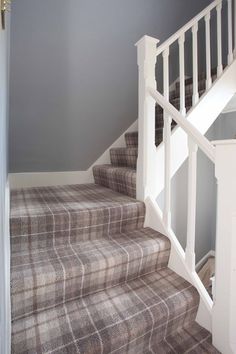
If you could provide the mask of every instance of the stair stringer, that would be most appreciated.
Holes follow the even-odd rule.
[[[187,267],[185,260],[185,253],[172,229],[166,229],[166,228],[163,222],[162,212],[157,203],[152,197],[148,197],[145,201],[146,208],[145,227],[149,227],[167,236],[171,243],[171,250],[169,262],[168,267],[182,277],[192,284],[198,291],[200,296],[200,302],[197,315],[196,321],[203,327],[212,333],[212,310],[213,302],[204,286],[200,280],[196,272],[190,272]]]
[[[229,67],[226,68],[221,76],[217,79],[209,90],[202,96],[197,105],[192,108],[185,118],[198,129],[200,133],[204,135],[224,109],[236,92],[236,58]],[[171,178],[172,178],[188,157],[188,139],[186,133],[179,127],[175,127],[171,136]],[[152,196],[157,196],[164,190],[164,145],[162,142],[157,148],[155,157],[156,161],[155,165],[156,167],[156,177],[152,187],[151,185]]]

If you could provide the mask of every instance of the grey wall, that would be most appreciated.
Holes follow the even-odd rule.
[[[137,117],[137,74],[135,42],[145,34],[157,37],[162,41],[166,39],[211,1],[205,0],[131,0],[127,1],[99,0],[54,0],[18,0],[13,2],[12,13],[10,100],[10,172],[84,170],[90,166],[108,147]]]
[[[0,24],[0,285],[0,353],[10,354],[10,340],[11,332],[10,327],[11,323],[10,306],[10,240],[8,223],[9,225],[9,207],[8,203],[9,197],[9,192],[7,180],[7,138],[8,134],[7,130],[8,124],[8,69],[9,45],[8,47],[9,39],[9,18],[6,19],[6,30],[3,31]]]

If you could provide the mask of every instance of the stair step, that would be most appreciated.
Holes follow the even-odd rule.
[[[199,295],[193,286],[169,269],[166,268],[123,284],[58,306],[13,322],[12,327],[12,354],[35,353],[78,353],[82,354],[119,353],[134,353],[138,354],[147,353],[153,348],[153,353],[160,353],[158,344],[163,343],[164,339],[179,330],[188,327],[193,328],[199,302]],[[195,336],[199,341],[199,337],[195,332]],[[177,342],[178,338],[173,337]],[[189,340],[185,340],[186,345]]]
[[[138,147],[138,132],[136,131],[134,132],[130,132],[125,134],[125,139],[127,147]],[[155,143],[157,147],[162,141],[163,137],[163,128],[157,128],[155,132]]]
[[[114,148],[110,149],[110,153],[111,163],[112,165],[117,166],[130,167],[128,168],[136,169],[138,153],[138,149],[135,147],[130,147],[128,148]]]
[[[99,165],[93,167],[93,173],[96,184],[106,187],[118,192],[134,198],[136,197],[136,170],[134,169],[123,167],[118,167],[110,165]]]
[[[11,191],[11,213],[10,218],[11,240],[11,248],[12,252],[28,251],[27,250],[70,245],[80,241],[84,241],[102,238],[107,235],[135,230],[143,227],[145,212],[145,204],[129,197],[95,184],[85,184],[83,185],[74,185],[50,187],[30,188],[15,190]],[[124,178],[125,182],[127,177],[130,184],[127,186],[127,190],[132,191],[135,176],[128,170]]]
[[[12,268],[11,282],[12,288],[12,316],[13,320],[52,307],[105,289],[136,278],[142,275],[156,271],[159,269],[167,267],[170,251],[170,242],[167,237],[149,228],[145,228],[126,233],[117,234],[92,241],[83,241],[73,245],[50,248],[17,253],[13,254],[11,262]]]

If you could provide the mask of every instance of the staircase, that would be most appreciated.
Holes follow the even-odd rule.
[[[158,353],[178,353],[191,352],[218,353],[211,345],[211,335],[195,322],[199,301],[199,295],[193,286],[168,268],[171,244],[167,237],[149,228],[144,228],[145,204],[129,197],[97,184],[46,187],[15,190],[11,193],[11,253],[12,315],[12,353]],[[117,173],[123,173],[124,168],[118,165],[116,169]]]
[[[235,141],[210,143],[204,136],[204,131],[214,120],[236,91],[236,63],[232,49],[232,2],[228,0],[228,63],[224,69],[222,62],[221,14],[222,0],[216,0],[157,49],[158,40],[146,36],[138,43],[139,85],[139,131],[125,134],[126,147],[110,149],[111,164],[99,165],[93,168],[95,184],[86,184],[19,189],[11,191],[11,288],[12,310],[12,354],[56,353],[106,354],[217,353],[234,354],[235,312],[234,300],[236,295],[235,276],[235,255],[236,209],[234,203],[236,196],[236,171],[232,164],[236,151]],[[197,151],[199,147],[214,164],[218,183],[216,271],[216,300],[212,300],[195,272],[195,232]],[[187,248],[183,251],[171,226],[171,178],[187,157],[189,166],[188,183]],[[206,72],[198,75],[197,30],[199,21],[205,20],[207,49],[210,44],[210,17],[212,10],[217,12],[217,68],[211,71],[211,51],[206,50]],[[170,90],[169,79],[169,48],[177,40],[179,45],[180,81]],[[193,76],[186,79],[184,69],[184,39],[188,29],[193,33]],[[163,92],[157,92],[155,74],[156,57],[163,55]],[[188,142],[185,150],[181,148],[176,162],[172,164],[172,149],[184,141]],[[162,211],[156,203],[157,192],[164,189],[164,206]],[[207,118],[203,120],[201,113],[207,110]]]

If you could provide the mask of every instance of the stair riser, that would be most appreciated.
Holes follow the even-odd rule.
[[[93,172],[95,183],[96,184],[109,188],[115,191],[133,198],[136,198],[136,174],[135,169],[133,172],[129,171],[123,173],[117,169],[112,169],[112,168],[108,170],[103,168],[104,167],[97,166],[93,168]]]
[[[119,244],[126,244],[118,234],[114,242],[117,242],[117,249],[104,244],[104,248],[100,247],[96,250],[96,246],[92,250],[91,245],[86,244],[90,249],[90,253],[82,252],[86,245],[79,247],[77,244],[70,248],[45,250],[37,254],[32,253],[27,257],[13,257],[12,274],[12,318],[15,319],[61,304],[114,286],[166,267],[168,263],[170,250],[170,245],[168,241],[165,241],[166,245],[164,249],[160,251],[160,241],[150,239],[148,248],[141,249],[141,241],[135,243],[131,240],[127,239],[127,246],[119,247]],[[58,257],[63,251],[63,257],[59,258]]]
[[[134,149],[112,149],[110,150],[110,154],[111,164],[115,166],[127,167],[131,168],[136,169],[138,153],[138,151],[135,147]]]
[[[138,132],[134,132],[132,133],[128,133],[125,135],[125,139],[127,147],[138,147]],[[163,138],[163,132],[162,128],[157,131],[156,130],[155,139],[155,145],[157,146],[162,142]]]

